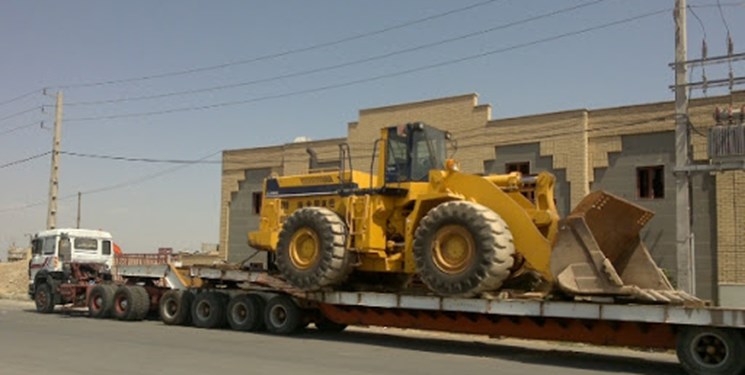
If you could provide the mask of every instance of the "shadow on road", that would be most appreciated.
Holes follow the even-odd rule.
[[[492,358],[529,364],[536,364],[586,370],[600,370],[608,372],[629,373],[647,375],[661,375],[684,374],[684,370],[676,363],[664,362],[618,355],[611,355],[574,351],[568,343],[566,350],[560,349],[534,349],[512,345],[494,343],[472,342],[432,337],[413,337],[387,333],[350,331],[341,333],[328,333],[312,330],[308,330],[295,337],[308,340],[331,341],[380,346],[436,353]],[[524,345],[529,345],[530,341],[526,341]]]

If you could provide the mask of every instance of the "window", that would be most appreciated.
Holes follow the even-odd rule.
[[[649,199],[659,199],[664,198],[664,166],[650,166],[646,167],[637,167],[637,194],[638,198]]]
[[[530,162],[526,161],[524,162],[514,162],[506,163],[505,166],[505,172],[508,173],[515,172],[519,172],[524,175],[529,175],[530,173]]]
[[[75,238],[74,241],[74,245],[75,249],[82,250],[98,250],[98,240],[94,238]]]
[[[253,214],[257,215],[261,214],[260,213],[262,202],[262,193],[260,192],[253,192],[252,195],[252,206]]]
[[[48,237],[43,239],[42,252],[45,255],[51,255],[55,253],[55,247],[56,238],[54,237]]]
[[[110,255],[111,253],[111,241],[105,240],[103,241],[102,242],[102,255]]]
[[[44,240],[40,239],[37,238],[32,240],[32,254],[35,255],[40,255],[42,252],[42,241]]]

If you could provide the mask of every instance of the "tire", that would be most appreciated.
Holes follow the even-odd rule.
[[[742,333],[735,330],[709,327],[683,327],[677,336],[676,349],[679,361],[686,371],[691,374],[728,375],[742,374],[745,370],[745,361],[742,361],[742,356],[745,351],[745,337]]]
[[[159,302],[159,315],[162,322],[167,325],[187,325],[191,323],[191,313],[192,303],[194,299],[194,295],[192,292],[184,290],[169,290],[163,294]]]
[[[413,249],[417,272],[424,283],[432,290],[441,295],[471,297],[481,292],[498,289],[510,275],[514,260],[513,256],[515,252],[512,235],[507,225],[497,213],[480,204],[464,201],[453,201],[440,204],[431,210],[421,221],[415,233]]]
[[[268,300],[264,312],[264,320],[267,330],[271,333],[287,335],[295,333],[306,325],[304,321],[302,311],[291,298],[285,295],[276,295]]]
[[[133,292],[136,297],[136,301],[134,314],[133,321],[140,321],[145,319],[150,311],[151,302],[150,300],[150,296],[145,287],[141,286],[131,286]]]
[[[347,233],[346,225],[338,215],[329,209],[316,207],[308,207],[293,212],[285,222],[279,235],[276,254],[276,265],[284,279],[297,288],[304,290],[317,290],[332,287],[338,285],[347,279],[353,268],[352,253],[347,250],[345,246]]]
[[[225,326],[226,322],[226,296],[221,293],[215,292],[203,292],[196,295],[192,304],[191,313],[193,325],[199,328],[221,328]]]
[[[88,302],[89,317],[97,319],[103,319],[110,318],[112,315],[114,304],[114,286],[107,284],[101,284],[93,287],[89,295]]]
[[[42,283],[37,286],[34,295],[34,299],[37,312],[47,314],[53,312],[55,306],[54,299],[54,294],[51,287],[48,283]]]
[[[336,323],[322,316],[319,320],[315,322],[315,325],[318,330],[322,332],[334,333],[338,333],[343,331],[347,328],[347,324],[342,324]]]
[[[123,285],[118,287],[114,294],[113,315],[116,319],[124,321],[131,321],[142,320],[143,316],[142,316],[142,296],[137,290],[138,286],[131,286]]]
[[[265,304],[263,300],[260,296],[253,294],[241,294],[232,298],[227,307],[227,319],[228,323],[233,330],[254,332],[259,331],[265,328],[264,321],[264,310]]]

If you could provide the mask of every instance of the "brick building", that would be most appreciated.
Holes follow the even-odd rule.
[[[504,119],[492,119],[490,104],[479,104],[477,94],[457,96],[361,110],[357,121],[348,124],[347,137],[266,147],[224,151],[223,159],[220,235],[220,254],[230,261],[240,261],[255,253],[247,244],[247,232],[257,227],[262,180],[271,173],[290,174],[308,173],[311,158],[305,149],[311,148],[317,153],[320,168],[338,165],[338,143],[346,142],[351,146],[352,162],[357,169],[369,170],[374,140],[378,138],[380,127],[419,121],[450,131],[458,143],[456,158],[466,173],[503,173],[511,169],[534,174],[545,169],[557,176],[557,206],[562,217],[590,191],[604,189],[653,210],[657,214],[641,234],[657,264],[675,277],[677,266],[675,238],[675,178],[674,103],[666,102],[593,110],[582,109]],[[692,178],[695,248],[696,295],[731,306],[745,299],[745,200],[736,198],[745,196],[745,172],[731,172],[696,174]],[[715,107],[729,104],[730,96],[691,100],[690,116],[698,131],[691,136],[695,161],[707,161],[707,139],[704,135],[713,124],[712,115]],[[745,91],[733,94],[734,103],[745,103]]]

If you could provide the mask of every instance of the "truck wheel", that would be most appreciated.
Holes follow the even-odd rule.
[[[332,321],[325,317],[321,317],[318,321],[315,322],[315,325],[318,330],[323,332],[336,333],[344,331],[347,327],[347,324],[342,324],[336,323]]]
[[[204,292],[196,295],[193,302],[191,312],[192,321],[194,325],[199,328],[220,328],[225,326],[226,320],[226,296],[221,293],[215,292]]]
[[[90,293],[88,303],[89,316],[92,318],[103,319],[111,317],[114,303],[114,289],[112,285],[104,284],[93,286]]]
[[[423,282],[432,290],[442,295],[471,296],[485,291],[498,289],[509,276],[514,260],[513,256],[515,252],[512,235],[506,224],[498,214],[482,205],[465,201],[451,201],[436,206],[422,219],[415,233],[413,252],[417,270]]]
[[[745,337],[739,331],[709,327],[685,327],[677,334],[677,355],[680,363],[690,374],[709,374],[713,375],[740,374],[745,370],[745,361],[742,361],[742,356],[745,351]]]
[[[291,334],[296,332],[304,326],[303,314],[301,310],[290,297],[283,295],[276,295],[268,300],[264,312],[264,320],[268,331],[277,334]]]
[[[233,330],[244,331],[258,331],[264,328],[264,301],[260,296],[252,294],[241,294],[231,299],[227,309],[227,321]]]
[[[347,231],[345,224],[339,216],[329,209],[317,207],[308,207],[293,212],[285,222],[279,235],[276,264],[282,276],[293,285],[304,290],[316,290],[340,284],[348,277],[353,268],[352,255],[345,247]]]
[[[135,290],[136,287],[123,285],[118,287],[114,295],[114,303],[113,314],[116,319],[124,321],[142,320],[140,316],[142,309],[142,299],[140,293]]]
[[[194,297],[192,292],[184,290],[169,290],[162,295],[159,304],[159,315],[164,324],[169,325],[187,325],[191,323],[191,308]]]
[[[42,283],[36,287],[36,290],[34,295],[34,299],[37,312],[42,313],[49,313],[53,312],[55,306],[54,301],[54,297],[51,286],[46,283]]]
[[[135,309],[134,313],[133,320],[140,321],[146,318],[150,310],[150,296],[146,289],[142,286],[135,285],[130,287],[132,289],[133,293],[136,298]]]

